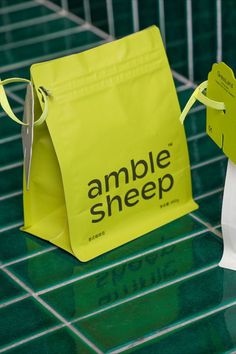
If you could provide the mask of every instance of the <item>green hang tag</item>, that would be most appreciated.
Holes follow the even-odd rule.
[[[208,107],[207,108],[207,116],[206,129],[207,133],[211,138],[223,151],[228,158],[236,164],[236,149],[235,145],[236,137],[236,80],[232,69],[224,63],[222,62],[213,65],[212,69],[208,76],[208,80],[207,95],[210,99],[223,102],[225,106],[225,110],[218,110]]]

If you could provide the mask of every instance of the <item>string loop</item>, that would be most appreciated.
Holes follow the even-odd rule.
[[[8,78],[10,79],[0,80],[0,104],[5,112],[12,120],[21,125],[27,126],[28,124],[20,120],[14,113],[12,109],[8,100],[4,86],[11,83],[15,83],[20,82],[27,83],[31,85],[31,89],[33,90],[33,88],[30,80],[22,78]],[[47,98],[48,94],[46,89],[42,87],[41,86],[38,90],[42,96],[42,100],[44,104],[43,110],[41,115],[34,123],[35,126],[42,124],[45,120],[47,116],[48,112],[48,100]]]
[[[224,111],[225,109],[225,104],[222,102],[216,101],[209,98],[203,93],[207,88],[208,84],[208,81],[204,81],[199,85],[196,88],[186,104],[180,116],[180,122],[183,124],[186,117],[189,111],[193,105],[197,100],[206,106],[217,110],[221,110]]]

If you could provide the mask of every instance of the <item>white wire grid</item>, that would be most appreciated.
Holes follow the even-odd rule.
[[[186,25],[187,41],[188,63],[188,79],[194,82],[194,61],[193,38],[194,34],[193,32],[192,9],[192,2],[197,0],[182,0],[185,4],[186,8]],[[212,0],[212,11],[216,10],[216,21],[215,28],[217,35],[217,48],[215,60],[218,62],[222,61],[222,0]],[[170,0],[156,0],[158,7],[157,22],[159,25],[163,41],[165,45],[166,42],[166,33],[165,10],[165,2]],[[117,37],[116,36],[114,22],[113,0],[103,0],[106,1],[107,19],[109,31],[109,35],[113,38]],[[126,0],[131,1],[132,5],[132,15],[133,31],[135,32],[140,30],[140,26],[139,21],[140,17],[139,8],[139,1],[141,2],[143,0]],[[92,24],[91,8],[90,4],[90,0],[83,0],[85,16],[86,23]],[[61,0],[61,6],[66,12],[69,7],[69,0]]]
[[[85,17],[84,19],[80,18],[72,13],[68,11],[69,7],[69,0],[61,0],[61,6],[56,5],[53,1],[43,0],[33,0],[35,1],[22,2],[18,4],[4,7],[5,8],[0,9],[0,15],[5,15],[5,19],[9,13],[17,10],[29,8],[41,4],[49,8],[54,11],[54,13],[35,19],[6,24],[0,27],[0,33],[9,32],[9,38],[11,30],[23,28],[38,23],[42,23],[50,21],[60,17],[66,16],[80,25],[79,28],[68,29],[68,34],[78,31],[90,30],[101,38],[101,41],[109,41],[115,39],[116,35],[115,26],[113,4],[113,0],[105,0],[107,20],[109,32],[107,33],[95,26],[92,22],[90,0],[83,0],[83,5]],[[186,7],[186,24],[187,42],[188,64],[188,79],[192,82],[194,82],[194,54],[193,41],[194,35],[193,31],[192,8],[192,0],[183,0]],[[215,61],[222,61],[222,0],[214,0],[212,3],[212,9],[216,11],[216,20],[215,27],[217,42],[217,49],[215,55]],[[164,44],[166,40],[165,3],[166,0],[156,0],[158,5],[157,24],[159,25]],[[126,0],[131,1],[132,7],[132,17],[133,31],[135,32],[140,29],[140,21],[139,4],[138,0]],[[59,37],[62,33],[58,32],[55,34],[49,34],[42,38],[37,38],[37,41],[46,40],[54,37],[55,38]],[[5,50],[24,44],[22,43],[11,43],[8,45],[0,46],[0,50]],[[0,68],[0,73],[16,68],[15,64],[5,67],[3,64]],[[34,43],[33,37],[28,43]],[[28,65],[27,61],[25,61],[24,65]],[[44,60],[40,56],[39,60]],[[85,48],[80,48],[80,50],[87,49]]]

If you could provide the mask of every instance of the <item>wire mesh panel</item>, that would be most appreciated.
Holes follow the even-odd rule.
[[[156,23],[160,27],[163,39],[166,44],[167,53],[172,67],[193,81],[197,82],[205,79],[210,69],[213,62],[224,60],[232,67],[235,68],[234,58],[235,56],[235,50],[233,45],[235,29],[235,0],[226,0],[222,2],[221,0],[178,0],[174,1],[162,0],[88,0],[84,1],[76,0],[69,0],[61,2],[59,0],[55,2],[61,6],[68,9],[79,16],[117,38],[139,30]]]

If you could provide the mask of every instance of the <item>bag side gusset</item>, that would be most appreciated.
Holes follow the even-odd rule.
[[[65,205],[64,195],[64,191],[62,182],[60,169],[51,138],[45,121],[42,125],[35,127],[34,132],[34,141],[32,151],[32,159],[30,181],[30,190],[26,188],[25,178],[23,178],[23,194],[24,216],[24,225],[21,229],[24,231],[39,237],[52,243],[62,248],[71,253],[73,253],[71,248],[68,229],[68,224]],[[38,97],[34,90],[35,100],[35,116],[38,117],[41,113],[41,109],[39,99],[42,97]]]

